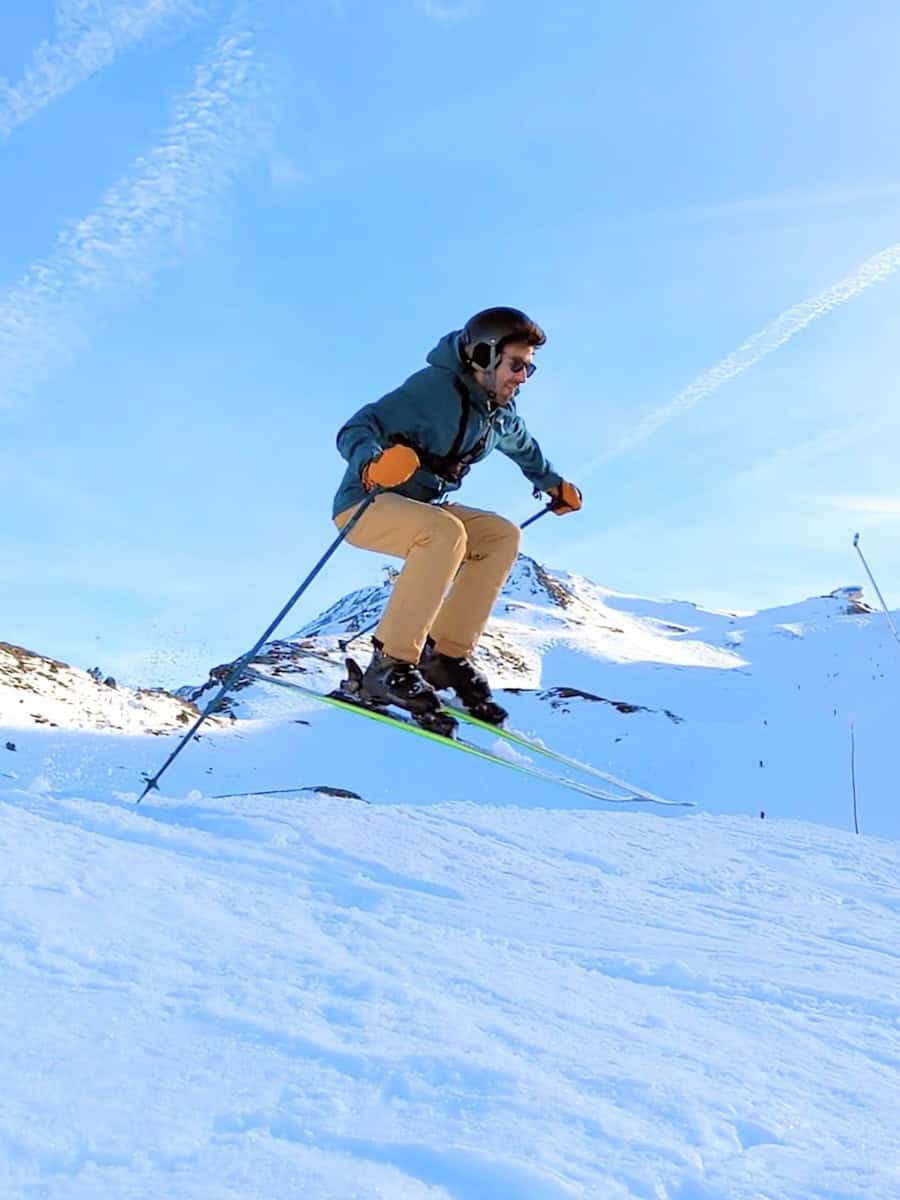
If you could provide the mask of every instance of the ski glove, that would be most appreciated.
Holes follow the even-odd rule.
[[[366,490],[370,491],[377,487],[390,488],[403,483],[413,475],[420,465],[420,461],[415,451],[409,447],[402,445],[394,445],[382,451],[377,457],[366,464],[361,473],[361,479]]]
[[[582,494],[578,487],[571,483],[564,480],[558,487],[549,489],[548,493],[552,499],[550,507],[550,511],[556,515],[563,515],[578,511],[582,506]]]

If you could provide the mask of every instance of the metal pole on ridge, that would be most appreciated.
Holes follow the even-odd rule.
[[[364,499],[329,547],[251,649],[238,659],[219,690],[207,704],[201,714],[152,778],[145,775],[146,787],[136,803],[140,803],[149,792],[157,789],[159,779],[228,693],[247,665],[261,648],[342,543],[378,493],[377,489]]]
[[[857,532],[854,537],[853,544],[861,560],[881,604],[895,640],[900,642],[900,638],[883,596],[863,554],[859,546],[860,534]]]

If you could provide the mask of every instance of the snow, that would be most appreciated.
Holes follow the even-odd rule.
[[[170,1196],[185,1200],[390,1197],[394,1200],[569,1200],[574,1197],[665,1200],[889,1200],[900,1195],[900,1004],[897,987],[898,845],[801,823],[700,815],[675,821],[647,814],[520,809],[512,783],[505,808],[476,803],[371,805],[321,796],[143,802],[0,789],[2,859],[0,1195],[51,1200]]]
[[[494,613],[481,653],[517,730],[696,810],[610,806],[261,684],[236,690],[231,716],[209,721],[140,806],[143,776],[156,771],[213,690],[185,687],[178,697],[103,684],[82,670],[0,643],[0,1193],[1,1200],[294,1200],[898,1200],[900,1196],[900,813],[894,728],[900,657],[883,614],[868,611],[856,587],[758,614],[713,612],[685,602],[629,597],[522,558]],[[328,689],[340,673],[340,641],[378,616],[388,585],[343,598],[312,625],[264,648],[257,669]],[[854,723],[861,836],[852,834],[849,727]],[[484,734],[483,743],[514,761],[523,752]]]

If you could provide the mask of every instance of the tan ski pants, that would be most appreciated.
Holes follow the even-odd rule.
[[[377,496],[346,539],[352,545],[406,560],[376,632],[386,653],[403,661],[417,662],[429,633],[438,652],[456,657],[471,655],[487,622],[497,596],[517,556],[520,532],[517,526],[499,515],[450,503],[438,505],[424,503],[390,492]],[[335,524],[340,530],[354,513],[356,505],[336,515]]]

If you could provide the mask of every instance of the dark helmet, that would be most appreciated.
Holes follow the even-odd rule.
[[[535,347],[541,347],[547,339],[544,331],[521,310],[507,307],[494,307],[482,311],[470,318],[463,330],[460,344],[463,357],[466,361],[487,370],[495,368],[505,345],[512,341],[524,342]]]

